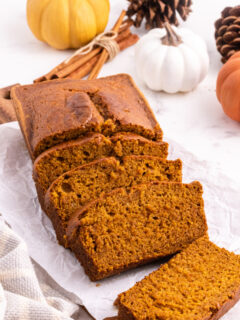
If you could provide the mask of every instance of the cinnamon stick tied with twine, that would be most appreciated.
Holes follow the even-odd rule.
[[[91,71],[94,65],[96,65],[96,64],[100,57],[100,52],[99,54],[91,59],[81,67],[74,71],[65,78],[72,79],[81,79],[88,75]],[[118,43],[120,51],[122,51],[136,43],[139,39],[138,35],[132,34],[130,36],[123,40]]]
[[[132,21],[128,20],[123,21],[124,15],[125,17],[125,12],[123,11],[120,16],[118,20],[112,30],[104,33],[95,38],[92,42],[76,51],[71,57],[64,61],[45,75],[35,80],[34,82],[40,82],[48,80],[57,79],[80,79],[84,77],[90,73],[97,66],[92,77],[92,79],[98,75],[100,71],[103,64],[101,56],[105,49],[108,55],[104,54],[104,62],[114,57],[118,52],[123,50],[133,45],[138,41],[139,37],[136,35],[131,33],[130,28],[132,25]],[[109,46],[109,41],[111,42],[110,47]]]
[[[92,58],[97,56],[102,50],[102,49],[103,48],[100,47],[93,49],[83,55],[81,53],[73,56],[69,59],[65,61],[65,66],[60,70],[56,72],[54,76],[57,78],[63,78],[69,75],[74,71],[82,66],[87,62],[89,62]],[[130,29],[126,29],[119,34],[115,40],[118,44],[127,37],[128,37],[130,33]],[[77,60],[75,59],[78,55],[79,59]],[[85,46],[82,51],[85,52]],[[73,61],[72,63],[70,62]]]
[[[100,72],[102,67],[107,60],[110,55],[110,51],[108,51],[106,47],[105,47],[102,52],[100,57],[98,61],[91,72],[88,78],[89,80],[97,78],[97,77]],[[119,18],[114,26],[112,30],[112,32],[117,33],[119,32],[119,29],[121,25],[126,14],[126,12],[127,11],[123,10]]]

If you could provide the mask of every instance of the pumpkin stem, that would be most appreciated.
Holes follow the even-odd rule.
[[[163,37],[162,38],[161,40],[164,45],[173,46],[177,46],[181,44],[183,42],[180,36],[176,33],[168,22],[167,22],[163,24],[166,30],[167,34],[167,35]]]

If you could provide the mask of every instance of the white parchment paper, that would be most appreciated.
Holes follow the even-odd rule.
[[[38,202],[34,184],[32,180],[32,164],[28,154],[20,131],[17,122],[0,126],[0,211],[5,219],[12,227],[27,243],[30,255],[63,287],[67,290],[76,293],[92,316],[98,320],[114,315],[116,311],[113,306],[113,302],[119,293],[134,285],[134,283],[158,267],[158,263],[139,268],[105,280],[100,282],[98,286],[86,277],[82,268],[71,253],[57,244],[52,226],[49,220],[41,210]],[[170,159],[182,158],[183,164],[183,178],[185,183],[194,180],[199,180],[204,186],[205,209],[209,226],[210,237],[215,243],[230,250],[240,254],[240,179],[231,179],[220,172],[210,163],[198,161],[194,156],[172,141],[168,141],[170,145]],[[239,318],[240,310],[240,302],[223,318],[227,320],[235,320]]]

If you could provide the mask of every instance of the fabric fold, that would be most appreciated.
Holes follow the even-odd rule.
[[[62,320],[79,319],[81,311],[80,302],[75,295],[67,292],[61,287],[34,261],[29,257],[26,245],[23,240],[19,237],[0,219],[0,320],[29,320],[27,319],[36,320],[45,320],[57,319]]]

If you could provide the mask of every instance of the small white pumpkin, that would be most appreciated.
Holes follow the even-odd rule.
[[[136,68],[139,76],[146,84],[151,89],[157,91],[164,91],[169,93],[186,92],[193,90],[206,76],[209,68],[209,58],[205,42],[197,35],[187,29],[178,29],[167,24],[165,24],[165,29],[154,29],[140,39],[136,46],[135,53]]]

